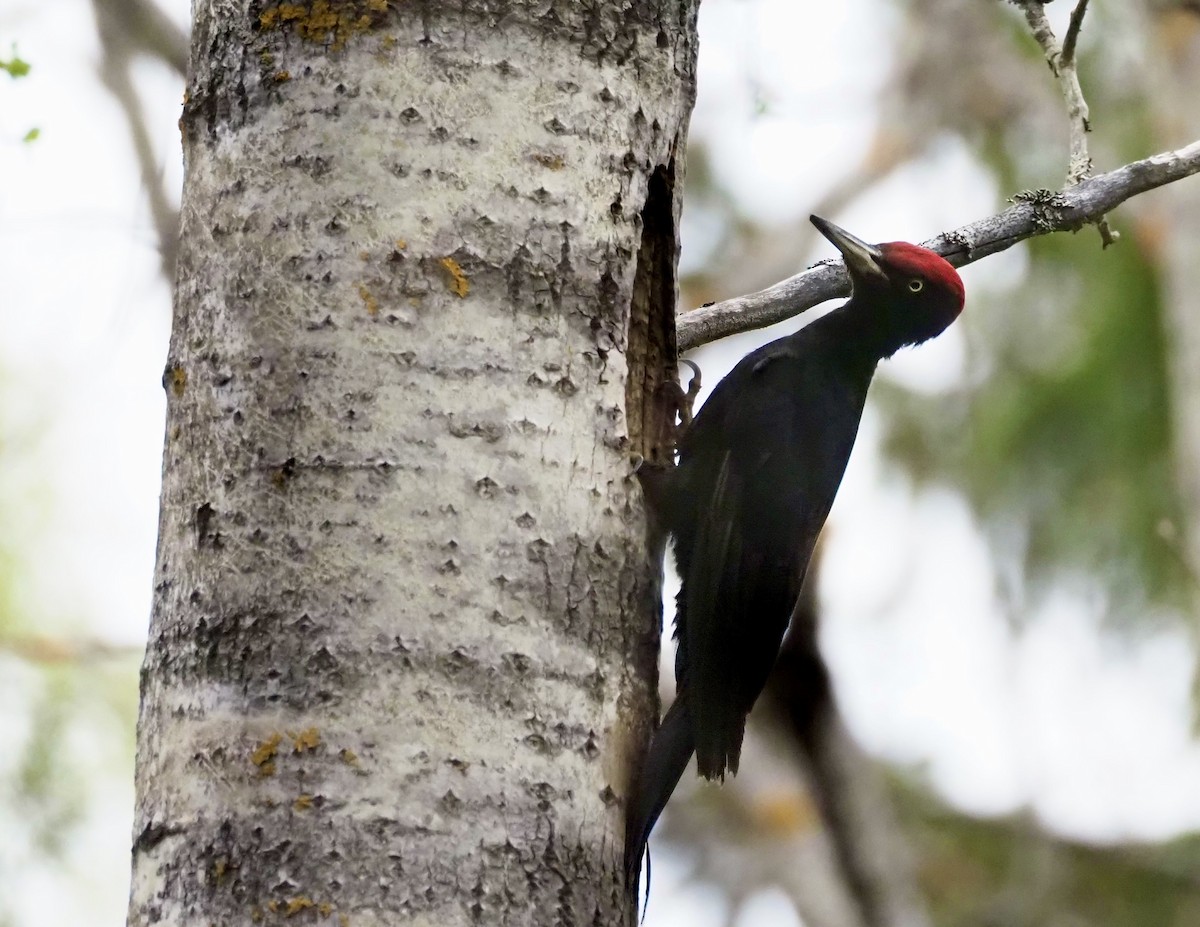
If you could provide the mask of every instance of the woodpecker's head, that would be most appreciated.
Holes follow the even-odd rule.
[[[809,218],[814,225],[842,254],[852,282],[852,300],[883,320],[896,347],[920,343],[938,335],[956,319],[963,309],[965,292],[961,278],[952,265],[934,251],[906,242],[893,242],[871,245],[832,223],[814,215]]]

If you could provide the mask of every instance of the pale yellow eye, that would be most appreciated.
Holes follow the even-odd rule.
[[[913,279],[908,284],[909,290],[914,293],[918,293],[922,291],[924,286],[923,280],[919,279]]]

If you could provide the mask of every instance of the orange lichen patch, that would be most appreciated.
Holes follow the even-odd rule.
[[[379,302],[364,284],[358,284],[358,291],[360,298],[366,307],[369,315],[376,316],[379,311]]]
[[[228,861],[224,858],[220,858],[214,863],[213,870],[213,878],[219,885],[222,881],[228,870]]]
[[[398,238],[394,240],[394,246],[396,250],[404,251],[408,247],[408,243],[406,239],[402,238]]]
[[[271,78],[277,83],[287,82],[291,80],[291,75],[289,71],[285,70],[282,70],[275,73]]]
[[[323,902],[317,905],[319,914],[323,917],[327,917],[332,913],[333,905],[327,902]]]
[[[315,903],[309,898],[305,896],[299,896],[288,901],[285,913],[285,917],[290,918],[304,910],[315,907]]]
[[[330,46],[330,50],[339,51],[353,36],[382,27],[388,9],[387,0],[310,0],[310,2],[288,2],[273,4],[259,15],[259,26],[264,30],[289,28],[303,40]]]
[[[182,397],[186,388],[188,381],[188,376],[186,370],[180,366],[175,366],[170,368],[167,374],[167,384],[176,397]]]
[[[251,920],[255,923],[261,922],[264,916],[262,908],[254,905],[251,910]]]
[[[560,154],[549,152],[537,151],[530,154],[529,158],[536,163],[550,170],[557,171],[562,170],[565,166],[565,160]]]
[[[816,810],[811,801],[805,793],[793,789],[765,795],[755,802],[751,812],[760,827],[777,836],[788,836],[811,830],[818,826],[819,820]]]
[[[310,727],[296,735],[292,735],[293,749],[295,753],[302,753],[315,748],[320,745],[320,736],[316,727]]]
[[[273,913],[278,911],[280,907],[280,903],[276,900],[272,900],[266,904],[266,908]]]
[[[451,257],[440,258],[439,263],[447,273],[449,278],[448,285],[449,289],[462,299],[468,295],[470,288],[469,281],[459,264]]]
[[[342,913],[339,917],[339,927],[349,927],[350,921],[348,915]]]
[[[343,762],[350,766],[357,768],[360,766],[360,762],[356,754],[351,750],[347,748],[344,748],[338,753]]]
[[[262,775],[266,776],[273,775],[275,771],[273,760],[278,751],[278,747],[283,738],[281,734],[276,733],[258,745],[251,755],[251,761],[259,770]]]
[[[293,806],[294,809],[299,811],[306,810],[312,807],[313,803],[313,796],[306,794],[302,794],[294,801]]]
[[[364,250],[359,252],[359,259],[367,263],[370,259],[370,251]]]

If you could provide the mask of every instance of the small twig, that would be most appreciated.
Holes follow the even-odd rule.
[[[1073,67],[1076,45],[1088,4],[1088,0],[1079,0],[1070,17],[1068,29],[1064,37],[1060,59],[1062,66],[1067,67]]]
[[[97,19],[101,27],[109,30],[134,52],[160,59],[181,78],[186,76],[189,40],[186,32],[178,27],[154,0],[92,0]]]
[[[8,652],[29,662],[47,665],[68,663],[83,664],[105,659],[124,659],[140,657],[143,651],[142,646],[115,644],[104,640],[87,638],[81,639],[58,638],[42,635],[0,635],[0,652]]]
[[[1067,107],[1070,143],[1070,153],[1066,184],[1070,187],[1091,176],[1092,164],[1086,135],[1091,131],[1088,106],[1078,79],[1075,56],[1076,45],[1089,0],[1079,0],[1072,12],[1064,43],[1060,47],[1044,11],[1044,4],[1035,0],[1016,0],[1024,14],[1033,36],[1042,49],[1051,70],[1057,79]],[[1107,247],[1118,239],[1102,214],[1094,221],[1100,233],[1103,247]]]
[[[956,266],[963,266],[1036,236],[1059,231],[1078,231],[1129,198],[1200,172],[1200,139],[1183,148],[1158,154],[1086,179],[1057,193],[1018,196],[1005,211],[940,235],[924,243]],[[677,319],[678,346],[681,352],[724,337],[781,322],[827,300],[849,294],[849,281],[842,262],[817,265],[766,289],[681,314]]]
[[[101,78],[124,112],[141,172],[141,179],[158,239],[161,267],[167,279],[173,279],[178,235],[179,215],[164,184],[161,168],[135,83],[132,67],[137,56],[148,55],[158,58],[182,75],[186,67],[187,38],[151,0],[92,0],[102,52],[99,70]]]

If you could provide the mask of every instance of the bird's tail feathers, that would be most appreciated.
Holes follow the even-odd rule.
[[[703,736],[696,744],[697,770],[699,775],[709,780],[724,781],[726,774],[736,776],[738,771],[746,718],[741,712],[722,706],[725,710],[718,712],[719,717],[705,720],[698,726]]]
[[[636,903],[639,897],[639,881],[642,859],[647,858],[646,898],[649,894],[650,874],[647,844],[651,831],[687,766],[694,751],[694,738],[688,706],[687,692],[683,690],[679,693],[653,737],[636,784],[627,806],[624,866],[629,895]]]

